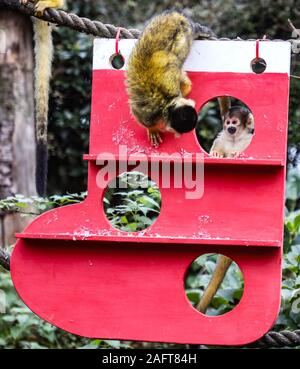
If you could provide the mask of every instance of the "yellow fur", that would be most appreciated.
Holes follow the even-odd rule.
[[[193,30],[190,21],[184,16],[176,12],[166,12],[152,19],[145,29],[137,43],[132,53],[128,62],[127,75],[127,85],[131,110],[139,122],[143,124],[146,128],[152,127],[162,120],[166,120],[166,110],[176,99],[187,95],[191,89],[191,83],[186,74],[182,72],[182,67],[190,50],[193,39]]]
[[[37,19],[34,20],[35,52],[35,103],[37,128],[36,133],[38,141],[47,141],[48,106],[49,86],[51,75],[51,69],[53,54],[53,47],[51,30],[51,26],[44,21]]]
[[[37,0],[36,3],[35,8],[37,15],[43,15],[44,11],[49,8],[60,8],[64,6],[64,1],[62,0]]]
[[[48,22],[38,19],[34,19],[34,26],[35,50],[35,99],[36,121],[36,135],[38,151],[43,153],[44,157],[37,157],[37,168],[42,168],[37,170],[37,176],[47,176],[47,169],[43,169],[45,165],[47,168],[47,136],[48,114],[49,87],[50,83],[53,54],[52,29]],[[45,1],[41,0],[20,0],[21,4],[26,4],[29,2],[33,2],[35,6],[36,15],[41,16],[47,8],[56,8],[63,7],[64,4],[64,0],[49,0]],[[45,182],[46,178],[42,178],[36,181]],[[37,190],[42,195],[43,190]],[[44,173],[38,173],[40,170]]]
[[[51,74],[51,70],[53,55],[52,28],[48,23],[42,20],[35,19],[34,23],[35,45],[35,94],[36,116],[37,127],[36,132],[38,141],[42,141],[47,143],[48,104],[49,88]],[[37,0],[35,3],[36,14],[42,15],[47,8],[56,8],[64,6],[64,0],[49,0],[45,1]]]

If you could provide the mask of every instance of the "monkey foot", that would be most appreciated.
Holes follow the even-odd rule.
[[[223,158],[224,156],[223,154],[215,150],[214,150],[210,152],[210,156],[217,158]]]
[[[159,132],[154,132],[150,130],[148,130],[148,137],[150,142],[152,146],[157,147],[162,143],[162,139]]]
[[[41,16],[43,15],[45,10],[50,7],[42,1],[38,1],[35,6],[35,12],[37,16]]]
[[[238,157],[241,153],[237,151],[238,152],[232,152],[230,153],[230,157],[234,158]]]

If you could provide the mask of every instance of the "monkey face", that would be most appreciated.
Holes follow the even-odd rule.
[[[254,124],[253,117],[250,111],[244,108],[240,107],[232,107],[226,115],[224,119],[224,124],[223,128],[227,135],[232,138],[236,138],[245,132],[249,133],[253,133],[254,129]]]
[[[173,132],[176,134],[180,134],[189,132],[195,129],[198,119],[198,114],[194,107],[196,102],[182,98],[173,105],[168,109],[168,117],[167,121],[166,130]]]
[[[226,132],[228,134],[233,137],[238,135],[239,132],[242,127],[241,127],[242,125],[240,119],[234,116],[232,117],[227,117],[225,120],[224,125],[224,129]]]

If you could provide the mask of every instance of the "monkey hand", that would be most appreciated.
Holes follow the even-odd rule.
[[[210,156],[217,158],[223,158],[224,156],[224,154],[223,153],[216,150],[212,150],[210,153]]]
[[[35,14],[38,16],[42,16],[44,12],[47,7],[45,5],[44,6],[42,1],[38,1],[36,5],[35,6]],[[32,3],[35,1],[33,0],[19,0],[19,1],[22,5],[26,5],[31,2]]]
[[[35,6],[35,12],[37,16],[42,16],[47,8],[49,8],[49,4],[46,3],[48,2],[41,1],[37,1],[36,5]]]
[[[229,156],[232,158],[237,158],[241,153],[237,151],[233,151],[235,152],[231,152]]]
[[[162,143],[162,139],[159,132],[160,131],[148,129],[147,131],[148,133],[148,138],[152,146],[157,147]]]

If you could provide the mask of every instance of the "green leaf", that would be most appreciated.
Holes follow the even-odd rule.
[[[128,220],[126,216],[122,216],[121,219],[121,223],[124,224],[128,224]]]
[[[299,215],[295,217],[294,222],[294,228],[296,232],[299,232],[300,224],[300,213]]]

